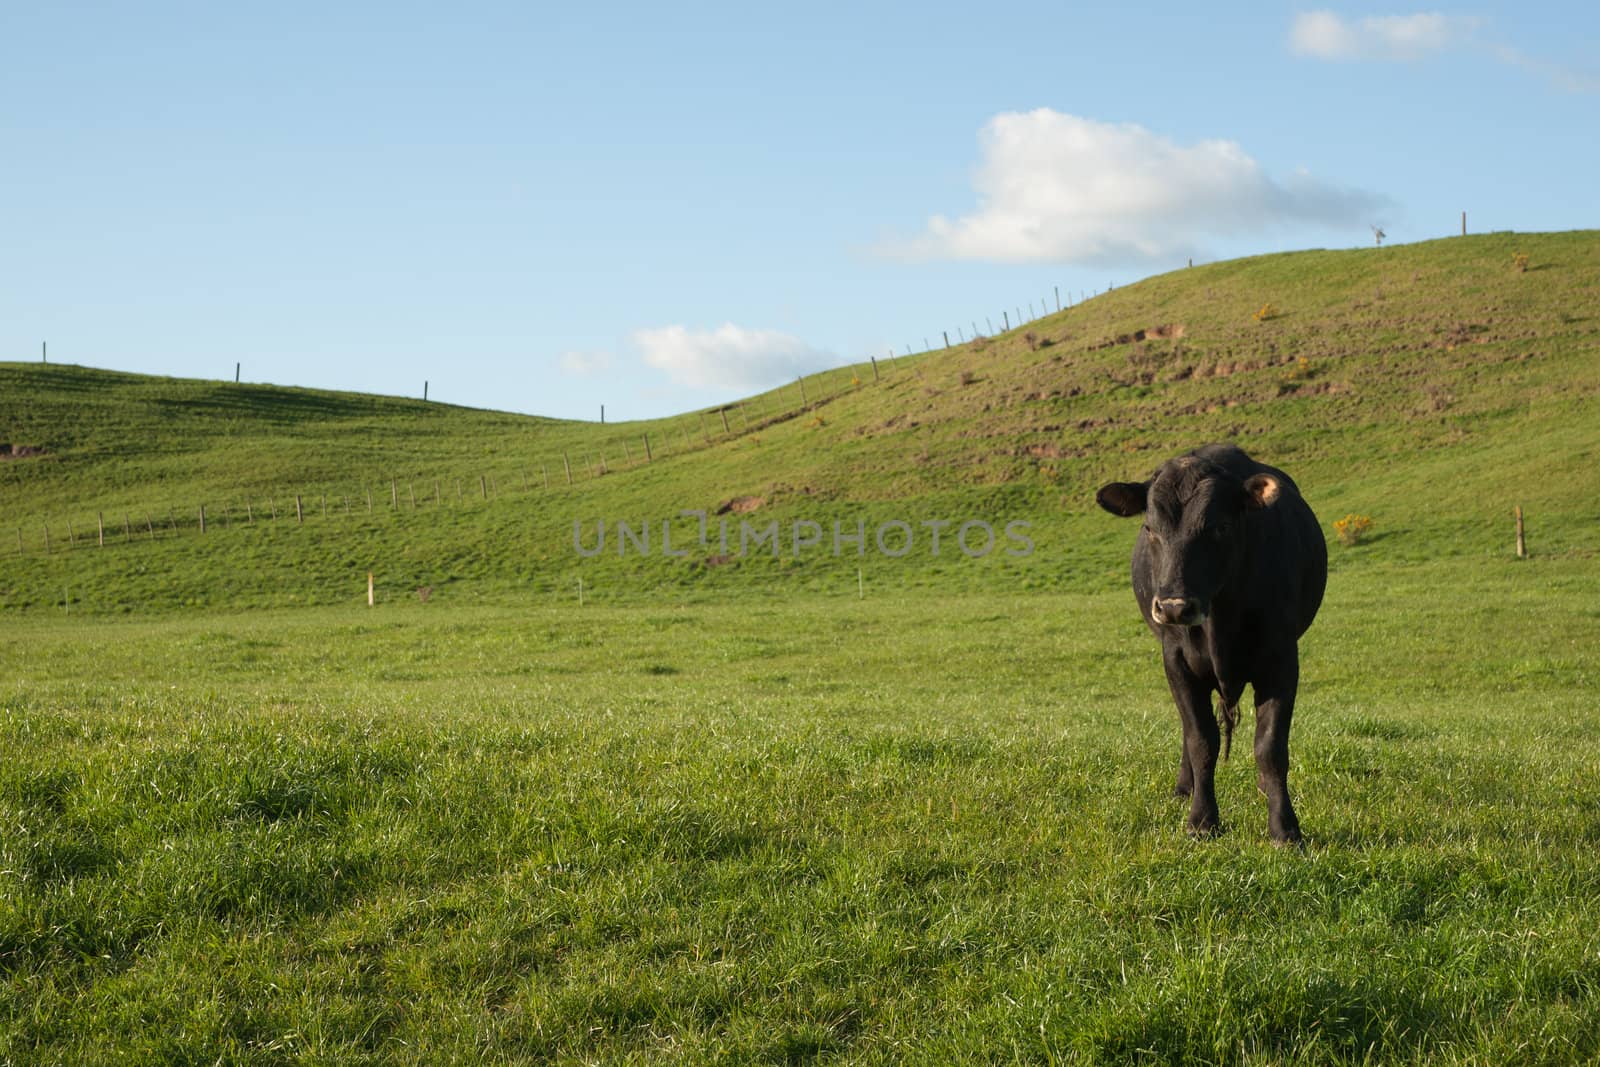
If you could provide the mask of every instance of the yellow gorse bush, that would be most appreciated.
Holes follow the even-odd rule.
[[[1336,534],[1343,545],[1353,545],[1359,542],[1374,526],[1373,520],[1365,515],[1347,514],[1344,518],[1336,520],[1333,524]]]

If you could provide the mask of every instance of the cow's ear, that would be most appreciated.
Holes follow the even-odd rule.
[[[1123,517],[1130,517],[1146,511],[1149,482],[1139,483],[1118,483],[1105,484],[1096,494],[1096,501],[1102,508],[1111,513]]]
[[[1244,483],[1245,504],[1247,508],[1257,510],[1271,507],[1279,498],[1281,490],[1281,482],[1271,474],[1262,473],[1250,477]]]

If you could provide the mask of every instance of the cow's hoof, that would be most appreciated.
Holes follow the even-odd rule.
[[[1216,819],[1205,819],[1200,821],[1190,820],[1186,829],[1187,834],[1190,838],[1198,840],[1214,838],[1222,834],[1222,827]]]
[[[1297,827],[1280,833],[1272,833],[1271,838],[1272,843],[1276,848],[1301,850],[1305,847],[1302,835]]]

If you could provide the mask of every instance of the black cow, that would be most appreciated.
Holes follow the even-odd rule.
[[[1213,779],[1219,751],[1219,722],[1211,707],[1211,693],[1216,690],[1228,749],[1244,685],[1253,686],[1256,712],[1255,749],[1259,788],[1269,802],[1269,832],[1274,843],[1296,843],[1302,838],[1287,788],[1289,733],[1298,680],[1298,638],[1308,629],[1320,605],[1326,585],[1327,547],[1320,525],[1288,474],[1257,462],[1233,445],[1213,444],[1163,463],[1146,483],[1109,483],[1096,493],[1099,506],[1118,516],[1145,515],[1132,555],[1132,583],[1142,618],[1162,642],[1164,669],[1183,724],[1183,749],[1175,793],[1192,797],[1187,829],[1197,836],[1216,832],[1219,822]]]

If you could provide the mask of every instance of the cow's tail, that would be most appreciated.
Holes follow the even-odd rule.
[[[1219,693],[1219,719],[1221,723],[1223,735],[1223,761],[1228,761],[1231,751],[1231,740],[1233,731],[1239,719],[1238,701],[1230,702],[1225,694]]]

